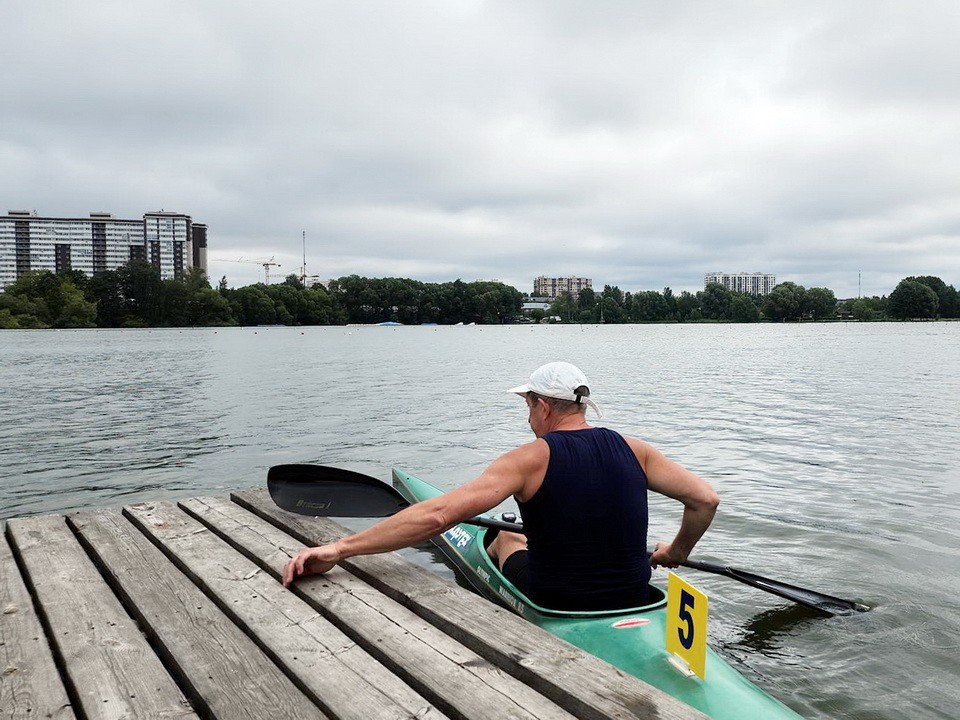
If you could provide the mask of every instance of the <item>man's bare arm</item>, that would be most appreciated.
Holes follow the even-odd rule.
[[[719,497],[710,484],[692,472],[668,458],[649,444],[634,438],[627,438],[628,443],[636,455],[647,476],[648,486],[651,490],[679,501],[684,505],[683,516],[679,530],[671,543],[659,542],[651,557],[651,564],[655,567],[662,564],[668,567],[675,567],[685,561],[712,521],[719,503]]]
[[[536,470],[545,445],[542,441],[535,441],[506,453],[496,460],[475,480],[442,495],[413,505],[365,530],[327,545],[306,549],[290,560],[284,570],[283,583],[288,586],[298,576],[327,572],[342,559],[353,556],[386,552],[418,544],[443,532],[459,522],[491,509],[512,495],[520,493]]]

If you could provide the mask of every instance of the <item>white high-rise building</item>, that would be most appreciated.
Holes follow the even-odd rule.
[[[705,275],[704,288],[711,283],[718,283],[733,291],[760,296],[766,296],[776,286],[776,278],[774,274],[754,273],[729,273],[713,272]]]
[[[592,279],[588,278],[581,278],[572,276],[557,278],[552,278],[544,276],[538,276],[534,282],[534,297],[546,297],[552,299],[556,298],[560,293],[565,292],[569,293],[572,298],[576,299],[579,295],[581,291],[587,288],[592,288]]]
[[[120,219],[103,212],[90,213],[89,218],[64,218],[42,217],[27,211],[9,211],[6,216],[0,216],[0,290],[10,285],[25,272],[40,270],[59,272],[78,270],[89,276],[119,267],[132,260],[148,261],[156,268],[162,279],[182,279],[190,267],[207,268],[206,249],[207,225],[193,223],[190,216],[179,213],[159,211],[146,213],[141,220]]]

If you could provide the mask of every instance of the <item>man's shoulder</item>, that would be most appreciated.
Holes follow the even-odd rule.
[[[549,444],[542,438],[537,438],[532,441],[523,444],[508,452],[507,455],[511,455],[519,459],[534,459],[542,457],[549,457]]]
[[[642,462],[650,451],[652,447],[650,444],[636,437],[621,434],[621,436],[627,444],[629,448],[633,451]]]

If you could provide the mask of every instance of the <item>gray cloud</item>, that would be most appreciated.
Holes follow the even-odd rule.
[[[156,1],[139,3],[7,3],[0,63],[15,70],[0,75],[0,193],[9,206],[55,215],[80,215],[104,209],[129,218],[159,208],[188,212],[210,226],[211,258],[276,258],[284,273],[298,270],[306,230],[308,271],[330,278],[349,273],[434,280],[497,278],[528,291],[537,274],[584,275],[625,289],[698,289],[707,270],[761,270],[810,286],[830,286],[841,296],[855,295],[860,272],[865,293],[888,293],[905,274],[935,274],[960,285],[959,179],[954,156],[960,133],[955,42],[960,19],[953,3],[859,2],[844,3],[460,2],[316,4],[189,3]],[[211,276],[242,285],[263,277],[256,264],[211,263]]]

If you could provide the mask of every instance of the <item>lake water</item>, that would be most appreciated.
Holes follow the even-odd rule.
[[[905,324],[267,328],[0,332],[0,518],[209,494],[264,484],[268,466],[292,461],[333,464],[388,479],[391,467],[405,468],[446,489],[469,480],[501,452],[529,439],[524,402],[506,392],[543,362],[562,358],[582,366],[607,417],[599,423],[644,438],[715,484],[722,506],[696,556],[867,603],[872,612],[828,619],[733,581],[685,569],[681,574],[711,597],[711,642],[740,671],[808,718],[957,718],[960,710],[960,323]],[[651,540],[672,538],[680,516],[677,504],[657,497],[651,502]],[[406,554],[450,576],[426,549]]]

